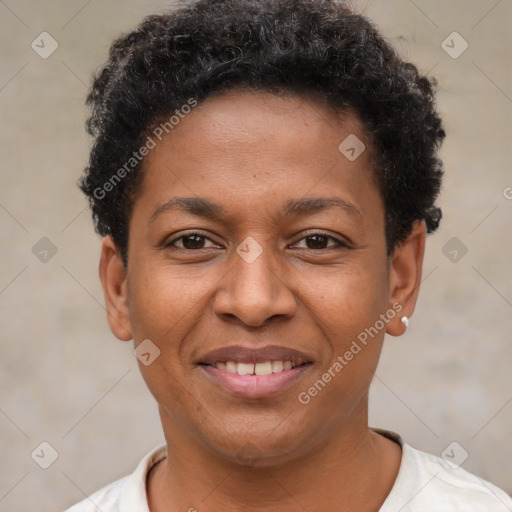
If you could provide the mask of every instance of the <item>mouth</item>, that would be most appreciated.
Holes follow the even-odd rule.
[[[268,361],[256,363],[248,363],[232,361],[227,361],[225,362],[219,361],[212,365],[207,364],[207,366],[214,367],[226,371],[230,373],[237,374],[242,376],[247,375],[256,375],[261,376],[266,375],[270,375],[287,371],[302,365],[297,364],[289,360],[283,361],[274,360],[276,361]]]
[[[282,392],[292,386],[313,364],[312,360],[304,354],[296,350],[275,346],[269,346],[259,349],[251,349],[240,345],[212,351],[197,363],[199,367],[209,379],[220,386],[223,390],[231,395],[249,398],[258,398],[269,397]]]

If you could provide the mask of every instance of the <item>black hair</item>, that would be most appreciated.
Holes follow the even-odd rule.
[[[88,164],[80,181],[80,187],[89,199],[97,233],[111,235],[126,262],[131,211],[141,179],[142,158],[138,151],[146,143],[148,135],[161,123],[171,129],[170,116],[181,113],[184,106],[199,103],[213,93],[245,87],[268,92],[311,92],[339,111],[351,109],[358,115],[371,141],[375,176],[384,202],[388,254],[408,236],[415,220],[425,220],[429,234],[438,228],[442,211],[434,205],[440,189],[443,170],[437,151],[445,135],[434,101],[436,81],[421,75],[413,64],[404,61],[365,17],[354,12],[344,3],[334,0],[202,0],[175,10],[146,17],[136,29],[112,42],[108,60],[95,77],[86,101],[93,111],[85,126],[94,140]]]

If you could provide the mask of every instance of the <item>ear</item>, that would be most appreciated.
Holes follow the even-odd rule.
[[[401,320],[404,316],[409,317],[413,314],[419,292],[421,282],[423,261],[425,249],[426,233],[426,226],[424,221],[416,221],[410,234],[404,242],[394,250],[390,260],[389,287],[389,298],[390,304],[397,313],[396,317],[387,324],[386,332],[391,335],[396,336],[402,335],[405,331],[406,327]],[[403,307],[398,311],[398,304]]]
[[[126,270],[120,252],[118,248],[110,236],[103,238],[99,268],[99,274],[104,294],[107,312],[107,317],[112,333],[119,339],[123,341],[128,341],[132,339],[132,332],[129,313],[128,302],[128,291]]]

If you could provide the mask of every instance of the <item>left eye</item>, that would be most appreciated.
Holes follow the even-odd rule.
[[[306,241],[306,249],[313,250],[320,250],[338,246],[339,247],[346,247],[346,244],[335,238],[327,234],[323,233],[313,233],[299,240],[299,242]],[[329,246],[325,247],[329,240],[333,240],[336,244]],[[310,241],[308,244],[308,240]]]

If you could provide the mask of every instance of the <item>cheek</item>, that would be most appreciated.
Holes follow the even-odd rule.
[[[309,297],[307,307],[320,319],[321,323],[331,329],[330,334],[356,335],[362,330],[374,324],[377,319],[387,306],[387,275],[383,263],[372,260],[337,269],[331,274],[319,273],[314,280],[310,280],[304,296]]]
[[[384,337],[385,325],[381,319],[387,308],[387,271],[382,262],[375,259],[338,270],[330,276],[324,275],[310,282],[307,294],[312,299],[307,307],[326,338],[330,350],[324,350],[319,372],[330,384],[324,388],[320,385],[316,385],[316,389],[322,388],[322,397],[317,403],[345,404],[343,410],[366,391],[378,363]],[[316,374],[309,384],[313,387],[319,378]],[[313,397],[315,389],[309,388]]]
[[[185,335],[191,324],[197,323],[197,313],[203,309],[212,285],[204,272],[200,275],[191,275],[190,271],[182,272],[177,266],[153,265],[148,263],[139,266],[134,274],[130,284],[130,315],[135,341],[147,338],[152,339],[168,351],[171,340],[178,340]]]
[[[387,305],[385,291],[385,284],[380,272],[359,271],[339,273],[335,280],[324,282],[320,280],[315,283],[315,289],[311,295],[317,294],[324,300],[312,302],[308,307],[329,345],[329,349],[324,351],[317,372],[308,379],[298,396],[298,401],[305,406],[307,411],[321,420],[325,429],[333,428],[346,418],[347,412],[361,406],[367,393],[380,357],[385,330],[379,322],[381,314],[385,313]]]
[[[186,342],[186,338],[193,330],[198,321],[198,311],[205,307],[203,301],[208,287],[204,279],[185,279],[178,275],[178,268],[164,265],[152,265],[148,257],[142,265],[134,266],[130,282],[130,317],[136,346],[144,340],[149,339],[157,347],[158,355],[150,364],[146,365],[139,361],[139,369],[148,388],[158,403],[172,409],[177,419],[186,417],[185,411],[189,409],[193,398],[186,386],[189,379],[187,361],[182,352]]]

